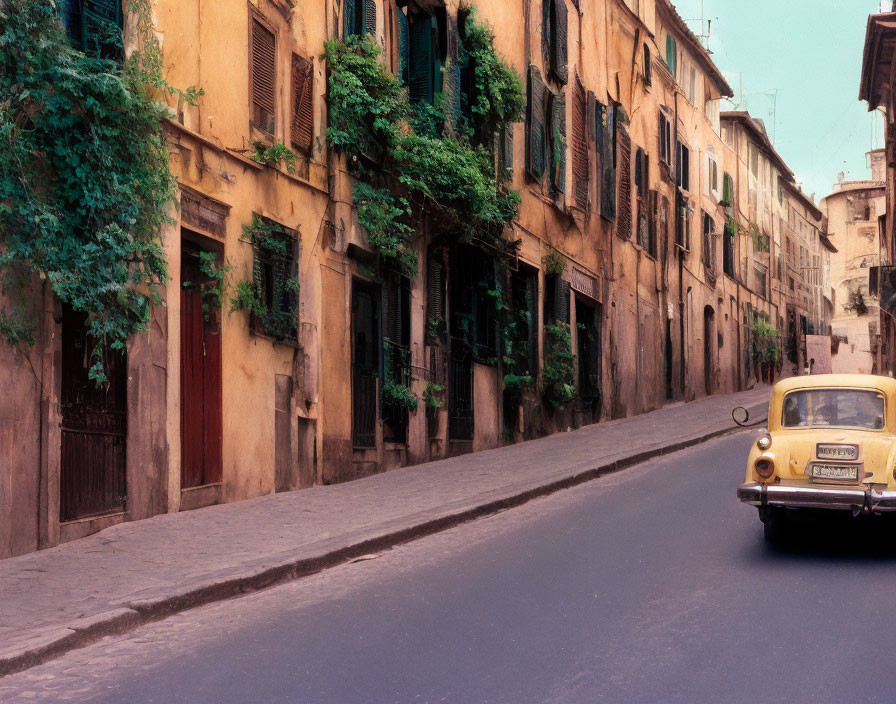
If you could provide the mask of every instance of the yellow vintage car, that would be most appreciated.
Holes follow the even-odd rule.
[[[745,481],[736,492],[740,500],[758,508],[766,539],[773,541],[783,537],[791,517],[806,509],[822,509],[849,512],[854,516],[896,511],[896,380],[881,376],[829,374],[789,378],[774,385],[771,395],[767,430],[752,447],[748,458]]]

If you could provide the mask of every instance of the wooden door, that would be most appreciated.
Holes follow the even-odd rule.
[[[93,362],[94,340],[87,334],[86,315],[64,305],[62,326],[61,395],[60,521],[67,521],[124,510],[126,502],[126,384],[127,380],[126,357],[123,352],[107,351],[104,355],[104,370],[108,381],[100,386],[87,377]]]
[[[200,270],[199,249],[184,245],[182,260],[181,336],[182,448],[182,488],[191,488],[220,482],[222,478],[222,410],[220,309],[214,305],[208,294],[210,279]]]

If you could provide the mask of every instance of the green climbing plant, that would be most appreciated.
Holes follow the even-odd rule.
[[[545,326],[545,356],[543,372],[543,380],[542,397],[545,402],[556,408],[561,406],[575,399],[575,384],[570,326],[562,322],[556,322]]]
[[[298,158],[288,147],[281,143],[277,143],[270,145],[260,142],[253,143],[253,151],[249,154],[249,158],[254,161],[261,164],[279,168],[282,162],[290,174],[294,174],[297,168]]]
[[[75,50],[69,45],[55,4],[44,0],[8,0],[0,6],[0,273],[0,286],[10,302],[0,310],[0,334],[8,344],[33,343],[36,320],[25,305],[26,293],[37,279],[44,279],[61,302],[87,314],[88,333],[95,342],[91,355],[90,377],[98,383],[105,381],[103,350],[124,349],[130,336],[148,329],[151,303],[159,299],[159,288],[169,277],[160,235],[175,191],[162,124],[169,116],[168,108],[156,99],[162,90],[194,103],[202,93],[198,89],[176,90],[163,79],[160,47],[153,31],[149,0],[133,0],[128,9],[136,18],[138,49],[124,62]],[[110,26],[107,33],[120,43],[117,27]]]
[[[445,130],[444,96],[439,95],[432,105],[410,103],[403,85],[379,60],[380,48],[370,36],[330,40],[324,47],[329,70],[329,124],[326,137],[331,148],[350,157],[358,178],[353,199],[358,206],[359,223],[366,229],[371,249],[399,263],[407,276],[416,276],[418,263],[414,249],[415,229],[412,224],[415,210],[429,209],[446,232],[455,231],[461,239],[481,238],[507,250],[516,246],[503,238],[504,229],[515,217],[521,199],[518,192],[505,190],[495,178],[494,139],[504,125],[521,119],[525,98],[519,77],[495,52],[491,32],[470,16],[465,24],[465,40],[476,56],[474,104],[476,131]]]

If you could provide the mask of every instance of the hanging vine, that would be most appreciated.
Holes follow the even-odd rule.
[[[518,212],[520,193],[504,189],[495,178],[494,141],[503,126],[521,119],[526,98],[519,77],[495,52],[491,31],[475,21],[471,12],[465,21],[464,48],[474,59],[474,99],[471,106],[476,128],[446,131],[445,98],[439,93],[433,105],[410,103],[403,85],[379,60],[380,48],[370,36],[330,40],[325,46],[325,56],[330,70],[328,143],[332,148],[351,157],[359,178],[354,197],[361,225],[366,229],[372,250],[399,263],[408,276],[417,276],[417,261],[414,246],[414,209],[425,208],[438,215],[438,221],[445,231],[456,230],[462,239],[480,238],[506,250],[516,245],[503,239],[504,230]]]
[[[154,98],[162,90],[194,103],[202,92],[192,88],[180,92],[163,80],[160,48],[152,26],[149,0],[135,0],[129,8],[135,17],[138,47],[123,66],[115,59],[79,52],[70,46],[54,4],[43,0],[7,0],[0,10],[0,276],[0,287],[12,303],[0,311],[0,333],[8,344],[33,343],[36,322],[23,306],[35,277],[46,279],[57,298],[77,311],[87,312],[88,333],[95,342],[89,376],[99,383],[105,380],[102,351],[124,349],[130,336],[148,329],[151,302],[158,300],[158,287],[169,277],[160,235],[175,190],[161,123],[170,116],[167,107]],[[117,26],[107,32],[123,50]]]

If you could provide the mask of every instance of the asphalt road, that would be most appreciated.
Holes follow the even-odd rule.
[[[107,639],[37,668],[0,680],[0,702],[320,703],[357,704],[441,702],[525,704],[547,702],[892,702],[896,697],[896,534],[891,523],[847,524],[831,521],[801,526],[793,543],[783,548],[766,547],[755,510],[739,504],[734,495],[748,447],[758,433],[750,432],[721,439],[390,551],[378,557],[334,569],[293,584],[187,612],[119,638]]]

